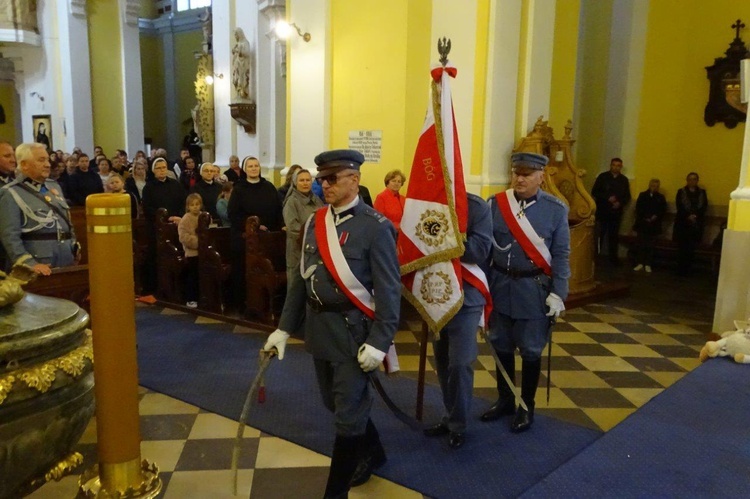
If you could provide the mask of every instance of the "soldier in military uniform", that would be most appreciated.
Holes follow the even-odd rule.
[[[490,338],[504,368],[513,381],[515,372],[514,349],[519,348],[522,361],[521,396],[529,411],[520,406],[516,411],[514,396],[498,371],[498,401],[481,416],[482,421],[491,421],[516,412],[510,430],[517,432],[527,430],[533,422],[535,397],[541,369],[541,354],[548,340],[551,323],[564,309],[563,301],[568,293],[570,238],[568,223],[568,208],[562,201],[540,189],[547,157],[530,153],[517,153],[512,156],[513,180],[512,188],[490,199],[494,241],[490,274],[490,287],[493,299],[493,310],[490,323]]]
[[[366,204],[358,196],[360,174],[359,169],[364,160],[362,153],[351,150],[336,150],[322,153],[315,158],[318,169],[317,180],[321,182],[328,207],[321,208],[309,218],[305,228],[300,269],[303,279],[296,280],[289,290],[277,330],[269,336],[265,349],[276,347],[282,360],[289,331],[294,331],[305,321],[305,346],[313,356],[318,382],[324,403],[335,416],[336,435],[325,497],[346,497],[349,488],[365,482],[386,459],[377,431],[369,417],[372,401],[368,380],[370,371],[376,370],[386,355],[398,326],[401,284],[396,249],[396,232],[391,222]]]
[[[440,332],[440,338],[434,342],[434,348],[437,371],[445,409],[444,416],[440,422],[425,429],[424,434],[430,438],[448,434],[448,443],[451,448],[458,448],[463,445],[467,423],[473,397],[473,387],[474,371],[472,365],[477,356],[477,347],[476,334],[486,302],[485,294],[475,284],[466,280],[468,270],[462,268],[464,275],[464,294],[463,305],[459,311]],[[492,249],[492,219],[488,205],[478,196],[467,193],[468,213],[467,238],[465,242],[465,251],[461,259],[462,263],[484,266],[488,260]],[[482,285],[487,293],[486,282]]]
[[[49,276],[52,268],[74,265],[77,261],[80,251],[69,216],[69,207],[57,182],[48,179],[50,168],[49,158],[44,145],[35,143],[24,143],[17,147],[15,154],[21,170],[22,176],[4,187],[0,196],[0,239],[6,252],[9,266],[16,264],[23,264],[33,268],[36,273]]]

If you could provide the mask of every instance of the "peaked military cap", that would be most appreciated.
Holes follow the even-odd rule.
[[[524,168],[541,171],[547,164],[549,160],[546,156],[538,154],[525,152],[511,154],[511,163],[513,169]]]
[[[346,169],[353,169],[359,171],[360,167],[365,160],[363,154],[358,151],[349,149],[339,149],[337,150],[325,151],[316,156],[314,160],[318,168],[317,177],[322,177],[333,174]]]

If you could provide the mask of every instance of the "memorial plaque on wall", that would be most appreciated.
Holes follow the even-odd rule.
[[[382,130],[355,130],[349,132],[349,148],[361,152],[365,158],[365,162],[372,163],[380,163],[382,144]]]

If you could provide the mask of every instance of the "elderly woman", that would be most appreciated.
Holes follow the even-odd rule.
[[[394,225],[398,231],[400,228],[400,224],[404,211],[405,197],[398,192],[405,182],[407,177],[399,170],[392,170],[386,174],[384,181],[386,188],[377,196],[373,207],[388,218]]]
[[[309,216],[319,208],[323,206],[323,202],[312,191],[313,180],[310,171],[300,168],[293,174],[290,184],[290,189],[286,197],[283,210],[284,221],[287,228],[286,245],[287,277],[288,287],[294,278],[299,276],[299,264],[301,253],[300,233]]]

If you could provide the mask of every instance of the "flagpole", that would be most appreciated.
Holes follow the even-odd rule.
[[[422,421],[423,413],[424,391],[427,350],[427,346],[429,339],[429,327],[427,322],[423,318],[420,342],[420,352],[418,374],[416,409],[415,416],[418,421]],[[443,36],[443,38],[438,38],[437,47],[440,57],[439,61],[444,69],[448,62],[448,55],[451,49],[451,40]]]

